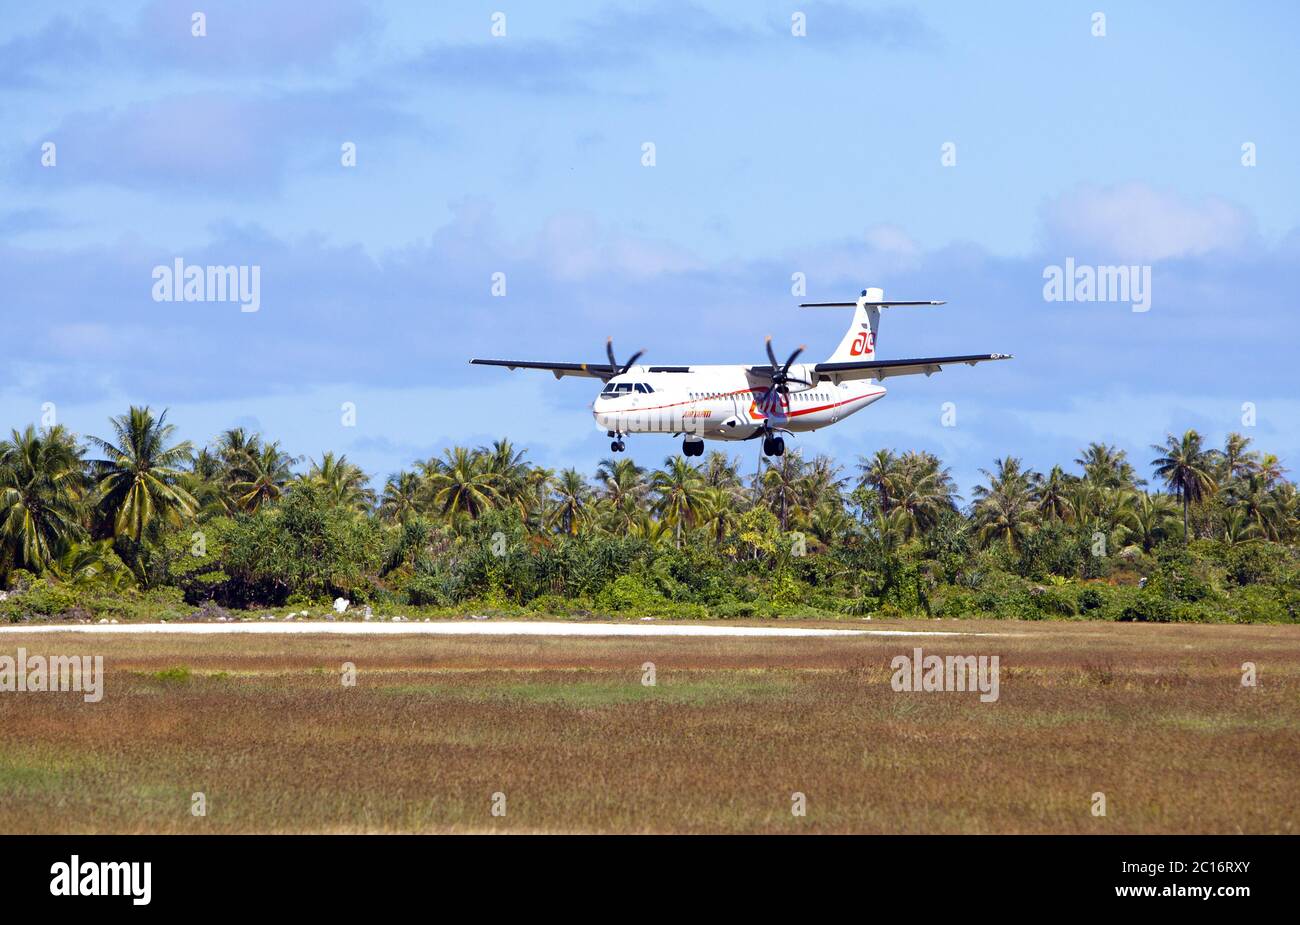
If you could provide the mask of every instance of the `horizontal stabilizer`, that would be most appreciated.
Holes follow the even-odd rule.
[[[868,307],[919,306],[937,306],[946,304],[946,300],[896,301],[868,301],[864,300],[851,302],[816,302],[800,303],[800,307],[843,308],[854,308],[860,305]]]

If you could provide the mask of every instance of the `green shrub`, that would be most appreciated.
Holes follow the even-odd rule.
[[[1273,623],[1290,622],[1295,619],[1293,611],[1289,608],[1285,591],[1279,588],[1267,587],[1252,584],[1237,591],[1231,595],[1228,609],[1238,622],[1249,623]]]
[[[805,588],[788,572],[782,571],[770,580],[767,591],[769,600],[776,605],[787,605],[803,603],[805,595]]]
[[[751,618],[763,615],[763,608],[757,603],[750,601],[730,601],[715,606],[712,611],[714,616],[720,619]]]
[[[283,604],[297,594],[313,600],[343,596],[355,602],[365,602],[373,590],[372,579],[383,565],[384,550],[382,530],[376,521],[330,504],[309,486],[294,487],[280,504],[261,508],[256,514],[239,519],[229,532],[226,570],[231,576],[220,601],[239,606]]]
[[[1044,589],[1033,595],[1035,604],[1041,614],[1047,617],[1070,617],[1077,616],[1079,612],[1079,604],[1074,589],[1068,586],[1057,586]]]
[[[839,612],[847,616],[862,617],[871,615],[877,606],[876,601],[867,597],[860,596],[842,602],[839,607]]]
[[[1238,585],[1245,585],[1277,582],[1281,577],[1286,561],[1286,551],[1280,547],[1270,544],[1251,542],[1232,547],[1226,553],[1224,557],[1227,576]]]
[[[451,603],[443,582],[436,576],[425,574],[417,574],[404,584],[403,590],[409,603],[415,606],[445,606]]]
[[[1150,584],[1124,603],[1116,619],[1127,622],[1222,622],[1227,619],[1226,613],[1212,601],[1182,601],[1168,597],[1159,588]]]
[[[27,589],[4,603],[5,609],[11,613],[42,616],[53,616],[67,612],[83,604],[83,595],[72,587],[53,580],[41,578],[33,580],[27,585]]]
[[[948,618],[966,618],[980,616],[983,611],[976,599],[983,592],[975,592],[962,589],[950,588],[943,591],[934,610],[936,616]]]
[[[1078,595],[1078,604],[1080,611],[1086,615],[1104,608],[1107,600],[1106,594],[1097,585],[1088,585],[1081,589]]]
[[[638,577],[631,574],[624,574],[619,576],[596,596],[595,603],[599,608],[620,612],[645,612],[662,608],[667,603],[664,597]]]

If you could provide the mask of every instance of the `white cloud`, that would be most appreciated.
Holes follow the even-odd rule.
[[[1241,252],[1255,241],[1255,222],[1248,212],[1216,196],[1193,201],[1136,182],[1110,187],[1083,186],[1049,201],[1042,210],[1042,233],[1045,246],[1052,251],[1064,250],[1081,255],[1103,255],[1131,262],[1148,263],[1164,259],[1205,255],[1211,252]]]
[[[536,255],[557,279],[575,281],[599,275],[626,275],[637,281],[669,273],[679,273],[701,268],[702,264],[686,250],[669,244],[613,231],[601,225],[593,215],[567,211],[548,220],[535,241],[525,247],[525,251]]]
[[[900,227],[890,224],[877,224],[867,228],[860,239],[838,242],[800,253],[794,257],[796,266],[808,274],[811,296],[831,298],[855,296],[858,289],[868,286],[881,285],[899,274],[914,271],[920,266],[924,256],[921,246]],[[848,288],[842,291],[826,291],[826,284]]]

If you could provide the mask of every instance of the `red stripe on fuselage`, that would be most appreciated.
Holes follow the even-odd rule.
[[[687,405],[736,396],[742,394],[752,394],[756,395],[768,392],[766,388],[751,388],[722,393],[718,393],[718,399],[689,399],[685,401],[656,406],[644,407],[633,409],[615,409],[610,413],[616,413],[620,411],[633,410],[640,412],[663,409]],[[842,406],[881,393],[878,391],[873,391],[842,401],[811,408],[788,412],[785,417],[794,417]]]

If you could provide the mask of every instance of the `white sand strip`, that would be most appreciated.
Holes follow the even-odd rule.
[[[998,634],[951,631],[922,631],[738,626],[655,623],[599,623],[486,620],[482,621],[390,622],[313,621],[291,622],[76,624],[12,625],[0,627],[0,634],[57,633],[80,633],[121,635],[146,634],[208,635],[231,634],[304,635],[309,634],[363,635],[618,636],[790,637],[877,636],[1008,636],[1020,634]]]

